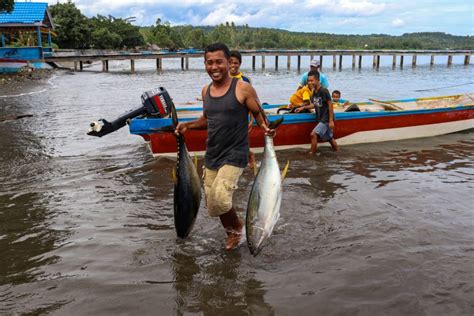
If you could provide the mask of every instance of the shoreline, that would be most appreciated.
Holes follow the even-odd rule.
[[[56,69],[37,69],[33,70],[24,70],[17,73],[9,74],[0,74],[0,98],[9,97],[26,93],[36,92],[38,88],[47,83],[48,80],[56,73]]]
[[[53,69],[35,69],[27,68],[26,70],[22,70],[16,73],[6,74],[0,74],[0,86],[10,85],[23,82],[37,81],[41,81],[50,78],[55,70]]]

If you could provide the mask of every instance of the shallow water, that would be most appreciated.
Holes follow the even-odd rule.
[[[85,136],[90,121],[102,117],[110,119],[139,104],[141,92],[159,86],[165,86],[178,105],[197,104],[201,87],[209,80],[197,61],[191,61],[191,71],[179,71],[179,60],[164,63],[165,72],[156,75],[153,62],[136,62],[137,74],[128,74],[128,62],[110,62],[110,73],[101,73],[99,64],[82,73],[57,72],[49,81],[32,85],[19,93],[0,87],[0,116],[15,113],[32,113],[34,117],[0,123],[0,314],[47,313],[58,315],[84,314],[237,315],[369,315],[469,315],[473,313],[474,277],[474,215],[472,209],[474,190],[474,131],[423,139],[342,147],[337,155],[323,146],[316,157],[310,159],[304,151],[286,151],[277,153],[281,164],[290,159],[290,168],[284,187],[280,219],[268,244],[255,259],[244,245],[229,254],[222,250],[225,234],[218,221],[208,216],[203,204],[190,238],[184,241],[177,240],[173,225],[173,187],[170,174],[175,161],[168,159],[153,159],[142,139],[128,134],[125,128],[103,138]],[[462,65],[390,69],[391,60],[377,71],[367,67],[360,70],[324,68],[333,89],[340,89],[348,100],[361,101],[368,98],[393,99],[472,92],[473,85],[449,87],[473,81],[473,66]],[[268,69],[249,73],[263,102],[284,103],[296,86],[297,71]],[[253,175],[247,169],[240,182],[234,200],[243,217]]]

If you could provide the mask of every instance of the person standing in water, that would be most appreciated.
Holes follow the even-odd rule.
[[[209,85],[202,87],[203,113],[197,120],[179,123],[176,128],[175,133],[184,133],[189,129],[207,129],[208,134],[206,144],[204,176],[204,184],[208,211],[210,216],[219,218],[227,234],[225,249],[232,250],[238,246],[242,237],[243,223],[239,218],[233,204],[232,198],[239,179],[248,162],[249,145],[248,140],[248,112],[252,113],[260,127],[269,135],[274,135],[275,131],[269,129],[262,114],[259,99],[254,88],[249,84],[241,80],[230,77],[230,52],[227,46],[221,43],[215,43],[207,46],[204,53],[206,70],[212,81]]]
[[[232,78],[236,78],[241,80],[250,84],[252,84],[251,79],[243,73],[240,69],[241,64],[242,62],[242,58],[241,53],[235,50],[231,50],[233,51],[230,51],[230,71],[229,73]],[[250,150],[249,151],[249,164],[250,166],[254,166],[255,162],[255,157],[254,153]],[[254,119],[251,113],[250,112],[249,119],[249,123],[248,127],[250,132],[253,126]]]

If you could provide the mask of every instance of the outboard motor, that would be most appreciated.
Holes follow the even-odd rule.
[[[121,115],[116,119],[114,121],[110,122],[105,119],[99,119],[100,122],[96,121],[90,123],[89,132],[86,134],[93,136],[101,137],[117,130],[126,125],[129,120],[138,116],[143,115],[159,118],[163,118],[169,115],[173,109],[170,108],[174,105],[166,89],[162,87],[157,88],[143,93],[141,97],[142,101],[142,106],[133,109]]]

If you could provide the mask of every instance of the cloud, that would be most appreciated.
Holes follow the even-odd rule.
[[[401,27],[405,26],[405,24],[404,20],[400,19],[401,18],[397,18],[393,20],[392,21],[392,26],[397,27]]]
[[[463,35],[473,35],[472,19],[474,6],[464,0],[451,0],[448,7],[444,1],[416,0],[290,0],[149,0],[73,0],[82,13],[89,17],[99,14],[123,18],[136,16],[134,24],[144,26],[154,24],[158,17],[163,21],[169,21],[171,25],[214,25],[226,22],[233,22],[238,25],[247,24],[254,27],[280,28],[291,31],[306,32],[319,32],[343,34],[361,34],[386,33],[395,35],[400,32],[420,32],[424,31],[441,32]],[[51,6],[58,2],[63,3],[68,0],[31,0],[37,2],[47,1]]]

